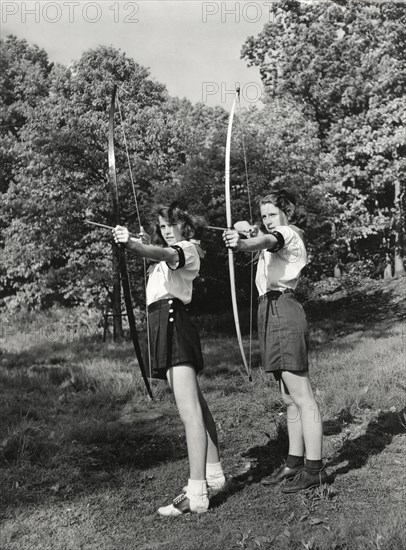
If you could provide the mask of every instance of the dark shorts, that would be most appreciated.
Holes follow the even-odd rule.
[[[293,292],[288,291],[283,293],[269,292],[259,298],[258,317],[258,333],[263,367],[266,372],[272,372],[278,380],[282,371],[308,372],[308,359],[309,331],[306,317],[303,307],[296,299]]]
[[[192,321],[184,304],[178,299],[172,298],[158,301],[148,306],[149,336],[151,367],[151,378],[166,379],[166,372],[172,366],[189,364],[193,366],[197,374],[203,369],[203,360],[200,339],[197,328]]]

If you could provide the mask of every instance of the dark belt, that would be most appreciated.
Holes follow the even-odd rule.
[[[287,289],[283,291],[269,291],[264,294],[260,296],[259,295],[258,302],[260,303],[266,300],[278,300],[281,295],[286,294],[294,294],[294,291],[291,289]]]

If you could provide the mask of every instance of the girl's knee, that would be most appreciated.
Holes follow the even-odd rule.
[[[313,397],[308,394],[300,392],[298,392],[298,393],[292,396],[293,401],[296,406],[300,409],[304,409],[303,408],[312,406],[315,402]]]
[[[300,414],[305,416],[306,418],[311,414],[315,419],[320,419],[320,413],[318,405],[313,396],[304,395],[299,397],[294,401],[296,406],[300,412]]]
[[[309,383],[301,383],[297,384],[295,379],[292,384],[291,382],[288,388],[288,393],[283,392],[285,393],[282,395],[286,395],[287,400],[295,405],[300,408],[306,406],[315,401],[313,393]]]

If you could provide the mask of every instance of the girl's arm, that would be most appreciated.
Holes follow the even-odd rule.
[[[226,230],[222,236],[227,248],[231,248],[243,252],[253,252],[265,249],[271,250],[278,246],[278,239],[273,234],[259,235],[255,237],[246,239],[241,239],[239,233],[235,230]]]
[[[153,260],[160,261],[164,261],[169,263],[173,263],[177,262],[179,257],[178,253],[174,248],[168,247],[164,248],[159,246],[146,244],[141,243],[138,239],[131,237],[126,244],[126,248],[131,251],[135,253],[139,256],[148,258]]]
[[[125,245],[127,249],[142,257],[148,258],[157,261],[164,261],[170,263],[176,263],[179,257],[178,253],[175,249],[170,247],[166,248],[149,244],[150,240],[149,236],[141,229],[140,238],[131,237],[126,227],[116,226],[113,231],[114,239],[116,243]]]

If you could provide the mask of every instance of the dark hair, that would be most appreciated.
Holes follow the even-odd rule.
[[[306,210],[302,207],[297,205],[295,196],[290,192],[284,189],[272,191],[271,192],[259,200],[259,206],[269,203],[271,203],[285,213],[290,223],[294,224],[303,229],[306,225]],[[261,230],[265,229],[262,225]]]
[[[185,240],[189,240],[194,237],[200,238],[201,233],[204,225],[204,220],[190,215],[187,210],[187,207],[185,203],[181,201],[174,201],[168,206],[160,206],[157,210],[157,216],[160,216],[166,220],[172,225],[179,223],[181,223],[181,234]],[[154,229],[152,240],[152,243],[167,246],[166,242],[162,235],[159,224],[158,222]]]

